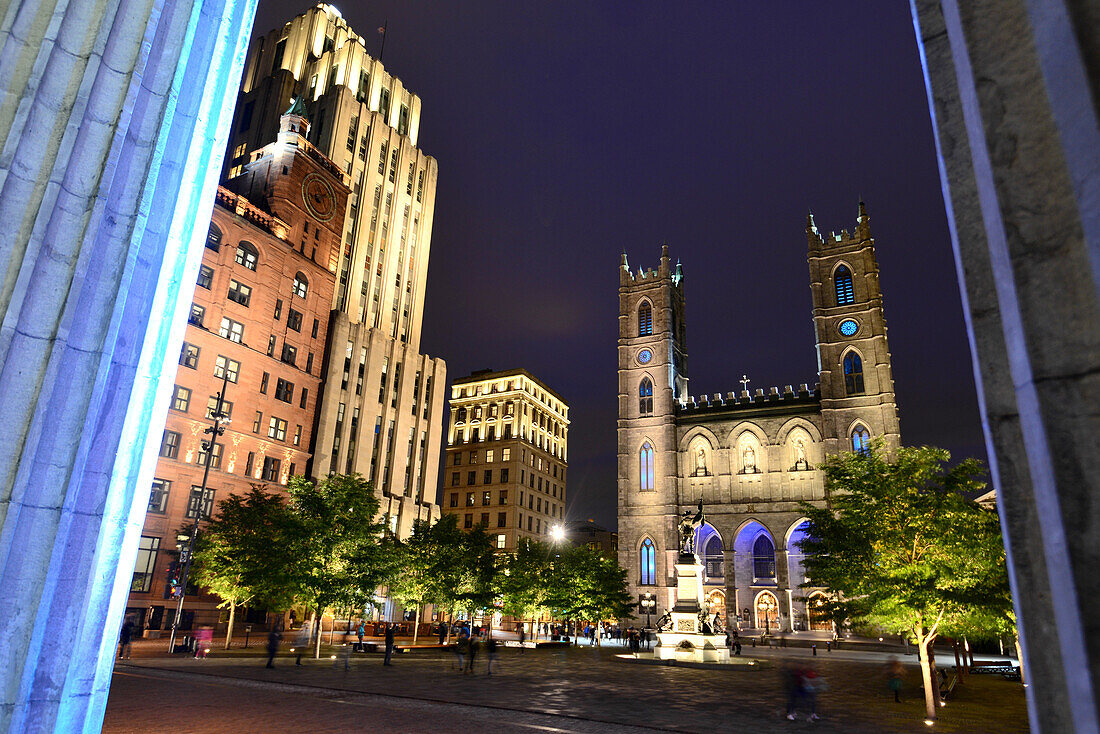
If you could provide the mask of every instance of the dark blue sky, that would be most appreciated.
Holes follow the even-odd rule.
[[[446,360],[452,378],[482,368],[527,367],[562,395],[571,406],[569,516],[615,526],[617,266],[624,247],[632,265],[656,266],[662,241],[684,262],[691,394],[734,391],[743,372],[755,388],[817,381],[804,232],[806,211],[812,208],[821,231],[853,229],[859,196],[866,200],[879,260],[904,443],[946,446],[957,457],[985,457],[962,313],[917,50],[907,2],[854,2],[441,2],[387,0],[336,5],[352,27],[378,44],[374,29],[389,19],[384,65],[424,100],[419,146],[440,163],[422,349]],[[299,2],[261,0],[256,28],[265,33],[309,6]]]

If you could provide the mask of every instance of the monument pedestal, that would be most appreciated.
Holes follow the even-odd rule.
[[[670,659],[695,662],[729,662],[729,651],[725,644],[725,634],[705,634],[699,617],[703,609],[701,604],[703,597],[702,565],[694,555],[686,556],[682,554],[676,566],[677,582],[677,601],[670,613],[672,619],[671,630],[657,633],[658,642],[654,649],[654,656],[658,659]]]

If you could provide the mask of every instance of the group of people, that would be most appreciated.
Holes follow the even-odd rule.
[[[459,627],[457,639],[454,649],[456,660],[456,666],[460,674],[468,674],[472,675],[476,673],[475,667],[476,661],[483,646],[486,653],[487,666],[486,675],[491,676],[493,672],[493,665],[498,655],[498,643],[489,629],[485,635],[480,628],[471,628],[464,623]]]

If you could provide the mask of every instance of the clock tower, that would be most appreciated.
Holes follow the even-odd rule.
[[[280,128],[276,142],[252,152],[240,175],[224,183],[227,188],[241,194],[258,206],[290,226],[284,237],[291,248],[335,274],[341,253],[341,230],[349,194],[346,173],[308,142],[310,124],[300,98],[296,98],[280,118]]]
[[[855,231],[821,235],[811,213],[807,219],[808,254],[821,395],[822,425],[826,455],[848,450],[860,450],[869,441],[882,436],[888,453],[896,450],[900,443],[899,425],[875,246],[865,205],[860,201]]]
[[[631,271],[625,253],[621,257],[619,298],[620,302],[618,352],[619,401],[618,440],[618,489],[620,561],[628,571],[628,583],[638,593],[664,594],[673,582],[671,573],[678,549],[676,524],[678,460],[676,413],[678,402],[687,398],[687,358],[682,267],[670,262],[668,246],[664,244],[658,269]],[[658,607],[667,608],[669,599],[658,596]],[[636,560],[641,552],[646,561],[642,566]]]

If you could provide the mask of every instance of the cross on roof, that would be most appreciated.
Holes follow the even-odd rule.
[[[748,387],[748,383],[752,381],[746,376],[748,375],[743,375],[739,381],[743,385],[743,390],[747,391]]]

